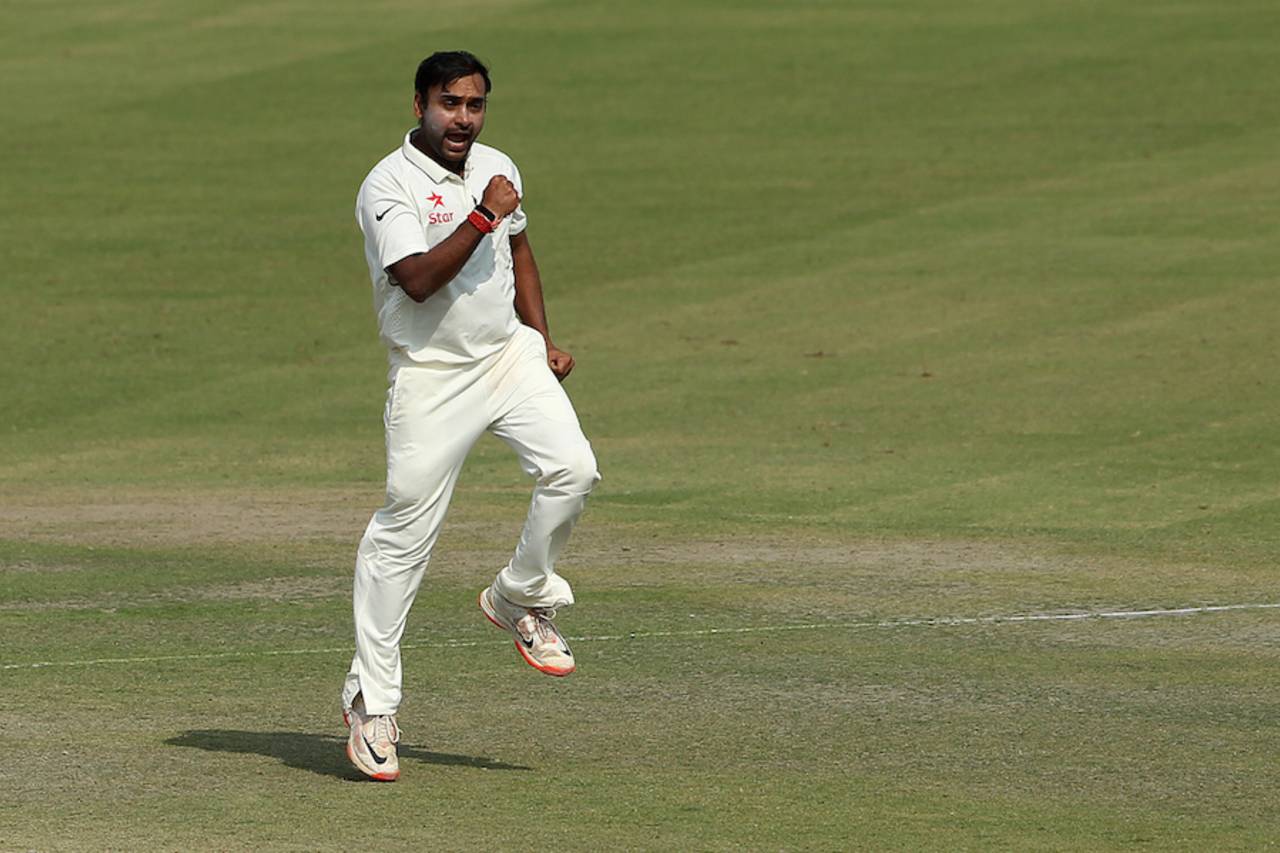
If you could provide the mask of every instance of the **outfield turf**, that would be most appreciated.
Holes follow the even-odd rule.
[[[1131,849],[1257,849],[1280,839],[1280,606],[1280,510],[1276,330],[1280,314],[1280,99],[1280,12],[1247,0],[758,2],[80,2],[0,3],[0,289],[0,849]],[[580,361],[568,384],[605,475],[563,563],[580,601],[561,621],[581,664],[570,680],[540,677],[481,616],[473,600],[515,542],[529,489],[505,445],[477,444],[407,633],[401,782],[362,784],[344,759],[336,695],[351,652],[349,581],[355,543],[381,492],[384,374],[352,200],[361,178],[409,127],[412,70],[427,52],[460,46],[489,60],[496,85],[484,138],[520,163],[554,337]],[[1068,620],[1068,613],[1249,605],[1198,614]]]

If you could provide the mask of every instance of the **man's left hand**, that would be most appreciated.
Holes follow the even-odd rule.
[[[571,355],[548,342],[547,349],[548,365],[558,380],[563,381],[573,369],[575,362]]]

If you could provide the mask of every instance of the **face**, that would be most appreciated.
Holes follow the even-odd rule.
[[[421,131],[419,138],[433,158],[447,167],[460,168],[474,142],[483,128],[486,107],[485,80],[478,73],[429,89],[425,104],[421,94],[416,92],[414,102],[415,114],[419,120]]]

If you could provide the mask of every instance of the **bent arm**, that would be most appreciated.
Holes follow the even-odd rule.
[[[486,235],[468,221],[464,219],[457,229],[448,237],[425,253],[414,254],[397,261],[387,268],[391,283],[400,286],[410,298],[420,303],[445,286],[457,275]]]
[[[391,264],[386,270],[392,283],[398,285],[416,302],[422,302],[456,277],[487,233],[478,228],[468,219],[464,220],[454,232],[427,252],[411,254]],[[490,179],[482,196],[482,204],[497,217],[495,222],[512,213],[519,206],[520,197],[510,179],[502,175],[496,175]]]

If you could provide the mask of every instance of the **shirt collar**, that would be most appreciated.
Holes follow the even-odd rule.
[[[412,144],[410,137],[417,127],[406,132],[402,147],[402,152],[405,157],[424,172],[436,183],[442,183],[451,178],[462,181],[470,174],[472,165],[469,155],[464,165],[464,174],[460,176],[443,167]]]

